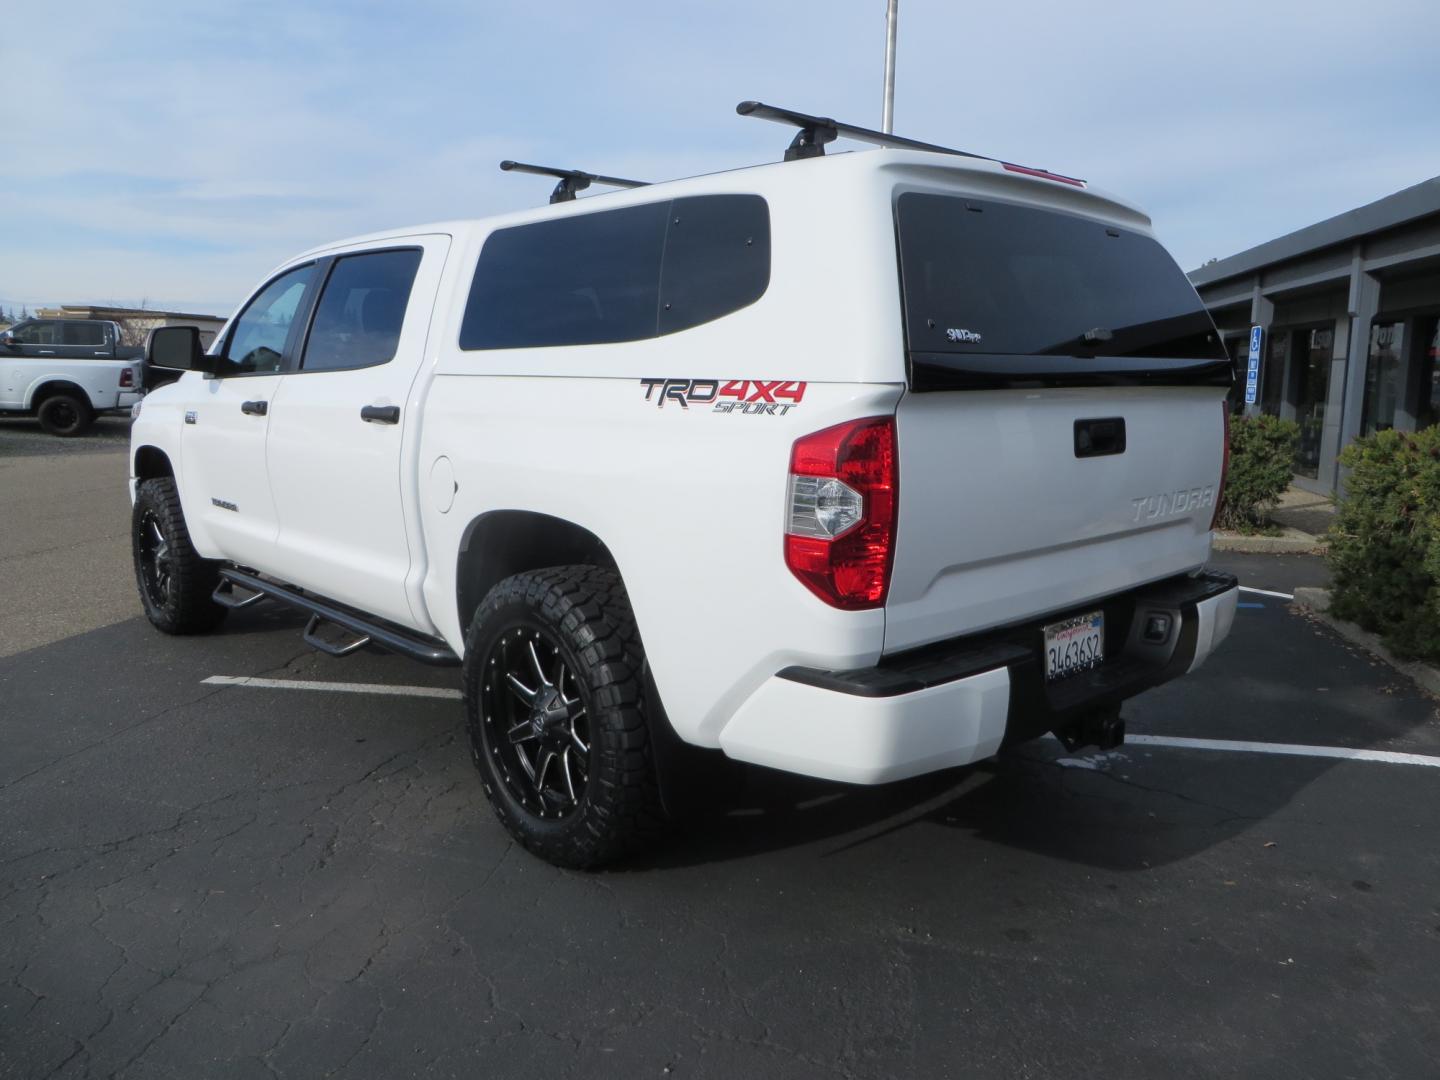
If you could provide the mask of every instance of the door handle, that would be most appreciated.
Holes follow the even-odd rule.
[[[241,407],[242,413],[252,415],[263,416],[267,415],[268,409],[268,403],[264,400],[242,402]]]
[[[396,406],[384,406],[368,405],[361,408],[361,419],[367,422],[387,424],[398,424],[400,417],[400,408]]]

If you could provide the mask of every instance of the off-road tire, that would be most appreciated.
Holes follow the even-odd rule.
[[[71,437],[84,433],[94,421],[94,411],[89,402],[71,393],[57,393],[48,397],[39,405],[36,415],[43,430],[50,434],[61,437]]]
[[[138,589],[146,615],[153,625],[165,633],[177,635],[197,634],[211,630],[223,620],[228,609],[214,602],[211,596],[219,582],[220,563],[200,557],[191,543],[174,480],[167,477],[146,480],[139,484],[132,514],[132,553]],[[147,560],[152,556],[148,546],[153,539],[152,525],[164,540],[168,572],[163,587],[147,577]]]
[[[519,844],[550,863],[566,868],[593,868],[650,845],[666,831],[650,734],[643,650],[629,601],[617,572],[583,565],[557,567],[515,575],[496,584],[478,608],[467,631],[464,667],[464,698],[473,759],[485,793],[503,826]],[[507,779],[499,718],[485,716],[487,702],[495,704],[486,675],[503,638],[540,631],[559,649],[554,662],[568,665],[585,708],[589,748],[584,787],[564,817],[542,817],[518,798],[514,785],[525,786],[512,770]]]

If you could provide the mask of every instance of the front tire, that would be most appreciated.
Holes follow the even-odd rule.
[[[37,408],[37,417],[43,430],[58,437],[71,437],[81,434],[90,427],[94,419],[94,412],[88,401],[69,393],[59,393],[46,398]]]
[[[488,798],[502,824],[517,842],[553,865],[591,869],[649,844],[663,831],[664,822],[647,719],[643,651],[625,590],[615,571],[589,566],[566,566],[515,575],[495,585],[476,612],[466,636],[464,694],[473,759]]]
[[[132,516],[132,553],[138,588],[145,613],[154,626],[167,634],[182,635],[201,633],[214,628],[224,619],[228,609],[214,602],[212,595],[220,580],[219,563],[199,556],[191,543],[174,480],[169,477],[146,480],[138,485]]]

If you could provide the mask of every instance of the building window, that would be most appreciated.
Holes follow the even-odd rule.
[[[1296,464],[1296,473],[1313,479],[1318,478],[1320,451],[1334,342],[1334,327],[1328,326],[1295,331],[1293,347],[1297,367],[1295,388],[1296,420],[1300,427],[1300,441]]]
[[[1289,353],[1290,337],[1288,333],[1281,332],[1273,335],[1267,334],[1268,341],[1263,358],[1260,376],[1260,410],[1266,415],[1279,416],[1283,397],[1284,377]]]
[[[1417,336],[1422,347],[1419,398],[1417,405],[1417,428],[1424,428],[1440,423],[1440,318],[1430,317],[1418,320]]]
[[[1240,335],[1228,337],[1225,344],[1235,368],[1235,380],[1227,396],[1230,412],[1234,415],[1239,415],[1244,412],[1249,350],[1249,332]]]
[[[1402,380],[1404,339],[1404,325],[1401,321],[1373,325],[1371,329],[1363,403],[1361,434],[1367,435],[1377,431],[1392,429],[1395,425],[1395,415],[1403,396]]]

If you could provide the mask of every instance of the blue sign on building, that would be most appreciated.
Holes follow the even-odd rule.
[[[1250,335],[1247,367],[1245,401],[1246,405],[1254,405],[1257,399],[1258,377],[1263,333],[1261,326],[1253,326]]]

